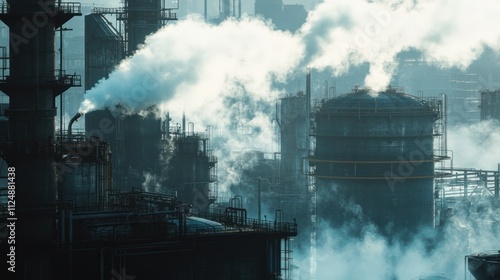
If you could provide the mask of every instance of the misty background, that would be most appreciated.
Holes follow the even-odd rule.
[[[229,19],[220,23],[204,22],[202,1],[179,1],[179,19],[147,38],[145,45],[132,56],[123,61],[109,77],[84,94],[82,89],[75,89],[64,97],[65,123],[78,111],[87,111],[121,105],[120,113],[139,113],[154,105],[159,106],[158,117],[164,119],[167,112],[178,123],[185,113],[197,130],[205,131],[209,125],[214,128],[213,142],[219,161],[219,190],[229,196],[237,194],[255,196],[255,182],[242,184],[243,174],[256,166],[260,158],[249,151],[256,151],[271,154],[279,150],[275,105],[279,98],[305,90],[305,69],[312,69],[314,100],[350,92],[354,85],[363,85],[379,91],[390,85],[402,86],[408,94],[427,96],[462,94],[453,82],[458,79],[469,79],[471,96],[478,99],[479,91],[485,89],[495,90],[500,88],[500,60],[499,1],[488,0],[479,3],[465,0],[452,1],[364,1],[360,0],[318,1],[284,1],[284,4],[302,4],[308,15],[297,30],[280,30],[270,21],[255,16],[254,1],[242,1],[243,19]],[[332,228],[319,220],[319,230],[324,238],[318,241],[317,279],[415,279],[429,273],[443,273],[450,279],[464,279],[463,255],[475,252],[500,248],[498,236],[498,212],[492,208],[478,218],[458,208],[454,219],[438,234],[427,231],[417,232],[409,243],[391,243],[368,223],[363,224],[361,236],[352,239],[344,228]],[[497,170],[500,159],[500,132],[498,120],[480,121],[478,102],[450,102],[448,134],[448,148],[453,150],[453,164],[458,167]],[[66,69],[82,74],[83,44],[83,18],[70,21],[68,27],[75,30],[65,35]],[[307,248],[294,251],[296,279],[305,277],[310,256]],[[118,7],[121,1],[94,1],[81,3],[89,13],[92,6]],[[218,1],[209,1],[208,18],[219,18]],[[1,44],[6,45],[8,36],[2,26]],[[430,249],[427,240],[440,240]],[[1,94],[0,103],[8,103],[8,98]],[[265,206],[264,213],[270,217],[274,214]],[[148,88],[143,96],[137,85]],[[333,90],[325,90],[325,80]],[[83,128],[83,120],[74,127]]]

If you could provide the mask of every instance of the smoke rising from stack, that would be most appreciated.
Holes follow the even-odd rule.
[[[452,1],[399,1],[391,0],[372,2],[361,0],[347,0],[333,1],[325,0],[310,12],[306,22],[296,35],[276,30],[259,20],[247,18],[238,21],[231,19],[217,26],[203,23],[201,18],[191,18],[167,26],[147,39],[146,44],[131,57],[123,61],[107,80],[101,82],[86,94],[86,99],[81,109],[85,111],[122,104],[128,109],[138,111],[152,105],[160,104],[171,111],[208,109],[218,101],[213,98],[231,95],[237,85],[253,98],[271,100],[277,96],[271,85],[273,81],[284,81],[288,73],[308,67],[320,70],[331,69],[336,76],[344,73],[351,67],[364,63],[370,63],[370,71],[365,80],[365,85],[375,90],[385,89],[397,67],[395,56],[402,51],[413,49],[421,51],[427,61],[434,65],[464,69],[480,55],[486,46],[496,50],[500,49],[500,32],[495,28],[500,21],[495,13],[500,7],[500,3],[493,0],[485,0],[480,5],[466,0]]]
[[[104,107],[112,108],[119,104],[126,110],[139,111],[151,106],[156,105],[175,114],[184,111],[188,114],[194,112],[214,113],[221,108],[220,103],[226,97],[234,96],[235,91],[243,90],[253,99],[270,101],[275,95],[271,86],[272,81],[284,81],[288,72],[295,67],[302,52],[299,40],[287,33],[273,30],[261,21],[247,18],[240,21],[229,20],[218,26],[203,23],[201,18],[192,18],[167,26],[155,34],[147,38],[146,43],[133,56],[123,60],[108,79],[100,81],[94,88],[87,92],[85,101],[81,108],[83,112]]]
[[[384,89],[390,82],[392,76],[397,68],[396,55],[403,51],[412,49],[419,50],[428,62],[439,67],[457,67],[463,70],[480,55],[486,45],[495,50],[499,50],[500,34],[494,27],[499,20],[494,11],[500,8],[500,2],[491,0],[484,1],[479,5],[468,0],[450,1],[400,1],[390,0],[382,1],[345,0],[341,1],[324,1],[311,11],[307,21],[302,28],[302,37],[307,50],[304,62],[310,67],[318,69],[331,68],[336,75],[344,73],[352,66],[368,62],[371,70],[365,80],[365,85],[376,90]]]
[[[167,26],[155,34],[147,38],[146,43],[132,56],[121,62],[107,80],[102,80],[92,89],[86,93],[86,98],[80,109],[84,112],[105,107],[124,114],[141,112],[155,105],[159,107],[159,117],[165,116],[168,111],[173,119],[179,120],[184,111],[189,121],[195,123],[195,130],[202,131],[209,125],[216,127],[214,140],[224,144],[224,150],[259,149],[267,148],[271,150],[270,140],[274,134],[268,115],[273,115],[274,102],[281,92],[273,88],[274,83],[284,82],[289,71],[295,67],[302,52],[300,41],[289,33],[273,30],[265,23],[259,20],[246,18],[239,21],[229,20],[218,26],[205,23],[199,18],[192,18]],[[222,174],[232,166],[225,166],[222,160],[219,164],[221,177],[232,173]],[[220,158],[231,160],[230,155],[219,154]]]
[[[210,125],[216,126],[219,132],[219,141],[234,151],[248,149],[270,150],[274,144],[272,140],[274,131],[270,120],[274,114],[272,104],[284,93],[276,86],[284,82],[291,73],[300,72],[307,68],[332,71],[333,75],[341,75],[353,67],[365,63],[370,63],[369,73],[365,80],[365,85],[375,90],[383,89],[391,82],[391,78],[397,68],[396,55],[402,51],[413,49],[421,51],[427,62],[437,66],[465,68],[478,57],[486,46],[494,50],[500,49],[500,33],[496,28],[499,19],[494,12],[500,9],[500,3],[493,0],[485,0],[479,5],[468,0],[450,1],[402,1],[324,0],[311,11],[306,22],[296,34],[274,30],[270,24],[247,17],[240,20],[230,19],[217,26],[205,23],[200,17],[192,17],[169,25],[147,38],[145,44],[132,56],[124,60],[106,80],[102,80],[86,94],[80,111],[85,112],[106,107],[124,113],[140,112],[157,105],[163,117],[168,110],[174,118],[179,119],[183,111],[198,128]],[[221,178],[234,172],[223,173],[232,166],[221,161],[219,165]],[[220,157],[236,157],[230,152],[221,152]],[[239,133],[247,127],[253,127],[250,132]],[[227,177],[237,181],[238,176]]]
[[[231,152],[246,149],[271,149],[274,132],[271,122],[274,101],[283,93],[275,87],[294,71],[302,71],[308,67],[319,70],[327,70],[338,76],[355,66],[370,63],[370,70],[364,85],[376,90],[383,89],[390,84],[392,76],[397,70],[396,54],[406,50],[419,50],[429,64],[441,67],[455,67],[463,69],[480,56],[484,47],[500,50],[500,32],[497,27],[500,19],[496,14],[500,7],[500,1],[484,0],[480,4],[469,0],[401,1],[326,0],[316,6],[299,32],[295,34],[273,30],[271,26],[257,19],[229,20],[217,26],[204,23],[201,19],[192,17],[166,27],[148,38],[144,46],[131,57],[123,61],[107,80],[103,80],[86,94],[86,99],[81,108],[84,112],[106,107],[112,109],[119,105],[121,112],[139,112],[155,105],[179,119],[183,111],[198,128],[213,125],[217,127],[214,140],[225,149],[220,149],[219,175],[229,184],[237,184],[240,175],[230,163],[237,159],[238,154]],[[430,272],[444,272],[453,279],[463,279],[463,254],[500,247],[495,229],[478,221],[466,223],[456,218],[446,230],[448,238],[430,253],[425,246],[426,233],[420,233],[410,245],[391,246],[368,225],[362,238],[353,240],[340,229],[322,228],[332,239],[317,242],[322,245],[318,255],[318,279],[408,279]],[[483,128],[478,126],[466,131],[458,130],[449,134],[450,148],[481,146],[481,132]],[[478,165],[468,160],[485,155],[493,157],[499,153],[487,153],[481,149],[458,161],[468,166],[492,169],[491,165]],[[465,144],[454,144],[453,139],[469,140],[461,136],[470,136],[474,139]],[[360,264],[373,264],[360,270]],[[465,233],[457,232],[456,228],[464,228]],[[466,239],[471,245],[464,245]]]

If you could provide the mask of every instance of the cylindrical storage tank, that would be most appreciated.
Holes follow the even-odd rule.
[[[438,115],[432,106],[417,98],[391,89],[377,93],[357,89],[352,92],[324,102],[315,113],[316,125],[313,131],[316,141],[315,154],[308,160],[314,168],[318,195],[318,218],[327,220],[337,226],[359,218],[359,204],[363,214],[384,232],[388,233],[397,230],[413,230],[421,226],[433,226],[433,186],[434,170],[433,135],[434,121]]]
[[[496,251],[490,251],[472,254],[467,257],[467,263],[469,272],[474,276],[476,280],[481,280],[500,279],[500,250]]]

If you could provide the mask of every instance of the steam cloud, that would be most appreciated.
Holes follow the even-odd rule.
[[[485,0],[478,3],[468,0],[430,0],[412,1],[394,0],[374,1],[352,0],[324,0],[310,12],[307,21],[296,34],[276,31],[267,23],[247,17],[240,20],[231,19],[217,26],[205,23],[200,18],[192,17],[169,25],[147,38],[145,45],[132,56],[122,62],[107,80],[102,80],[88,93],[80,111],[86,112],[106,107],[112,109],[119,105],[121,112],[139,112],[153,106],[158,106],[162,115],[167,112],[179,116],[184,112],[199,126],[213,125],[217,127],[214,139],[221,145],[232,148],[221,149],[221,157],[228,160],[219,162],[219,174],[228,184],[237,183],[240,174],[230,165],[238,156],[232,152],[247,149],[272,150],[274,130],[269,120],[273,114],[273,103],[282,93],[276,86],[284,82],[291,73],[309,68],[332,71],[334,75],[341,75],[354,66],[369,62],[370,69],[364,85],[376,90],[385,89],[397,69],[396,55],[403,51],[414,49],[420,51],[428,63],[442,67],[456,67],[464,69],[478,57],[486,47],[496,51],[500,50],[499,12],[500,2],[493,0]],[[339,229],[322,228],[333,239],[321,240],[322,249],[318,251],[318,264],[325,269],[318,272],[318,279],[408,279],[426,272],[445,272],[454,279],[462,279],[463,253],[499,248],[497,231],[484,225],[466,224],[468,239],[457,235],[449,227],[450,237],[432,252],[427,251],[421,237],[426,237],[422,232],[411,245],[402,248],[391,246],[368,227],[362,239],[351,240]],[[482,135],[485,123],[470,128],[449,132],[450,147],[478,147],[478,139],[490,139],[492,143],[498,143],[498,135],[494,134],[489,138],[467,138],[461,136]],[[486,166],[478,162],[470,162],[468,155],[458,161],[465,166],[484,166],[489,169],[497,158],[490,158]],[[473,159],[479,154],[495,156],[499,154],[470,150]],[[457,245],[462,245],[465,238],[471,242],[468,249],[458,250]],[[360,263],[373,265],[360,270]],[[327,270],[335,263],[335,271]],[[485,149],[490,145],[483,142]]]
[[[263,22],[255,19],[245,18],[240,21],[229,20],[218,26],[203,23],[200,18],[193,17],[175,24],[169,25],[147,39],[145,45],[131,57],[122,61],[116,70],[105,80],[100,81],[94,88],[87,92],[86,99],[80,108],[84,112],[98,108],[113,107],[119,104],[129,110],[138,111],[153,105],[159,105],[172,113],[187,112],[203,112],[206,116],[216,112],[212,108],[220,108],[220,103],[227,97],[234,96],[234,92],[243,90],[254,100],[263,100],[270,101],[277,95],[271,87],[272,81],[284,81],[288,72],[295,67],[302,52],[300,41],[291,34],[273,30]]]
[[[391,78],[397,68],[396,55],[402,51],[416,49],[424,55],[427,62],[439,66],[465,68],[480,55],[486,46],[494,50],[500,50],[500,32],[496,27],[500,21],[495,13],[500,7],[500,2],[493,0],[482,1],[481,5],[467,0],[449,1],[405,1],[395,0],[375,1],[353,0],[324,0],[310,12],[306,22],[296,34],[274,30],[269,24],[258,19],[246,17],[240,20],[230,19],[217,26],[204,23],[200,17],[192,17],[169,25],[147,38],[146,43],[132,56],[124,60],[106,80],[102,80],[86,94],[80,110],[86,112],[106,107],[112,109],[119,105],[121,113],[141,112],[152,106],[158,106],[163,117],[167,111],[179,118],[183,110],[197,126],[215,125],[227,136],[220,139],[236,150],[256,148],[263,150],[272,148],[273,128],[269,121],[272,111],[271,104],[284,93],[275,85],[285,82],[289,74],[309,68],[332,71],[336,75],[341,75],[354,66],[364,63],[370,63],[369,73],[365,80],[365,85],[375,90],[382,90],[391,82]],[[253,127],[251,135],[235,133],[240,127]]]
[[[391,244],[369,224],[363,227],[363,234],[358,238],[354,238],[348,234],[345,228],[332,228],[324,224],[319,224],[318,231],[324,237],[318,240],[317,262],[318,267],[317,279],[395,279],[402,280],[421,279],[420,276],[433,274],[445,276],[449,279],[469,279],[468,272],[464,275],[464,256],[473,253],[500,247],[500,242],[497,237],[499,224],[497,218],[500,213],[492,210],[479,214],[468,214],[466,209],[459,210],[455,209],[454,217],[438,233],[431,231],[424,231],[416,232],[411,242],[403,244],[399,243]],[[294,252],[295,264],[301,268],[299,275],[295,275],[293,279],[304,279],[307,273],[301,270],[307,267],[307,255],[303,256]],[[445,236],[439,240],[437,235]]]
[[[498,9],[500,5],[499,1],[487,0],[478,5],[466,0],[452,1],[441,0],[437,1],[422,0],[418,1],[400,1],[392,0],[379,1],[324,1],[311,12],[301,31],[303,40],[307,47],[305,63],[310,67],[319,69],[332,68],[335,74],[342,74],[352,66],[367,62],[371,65],[369,73],[365,80],[365,85],[376,90],[383,89],[390,83],[393,74],[397,67],[396,55],[404,50],[415,49],[421,51],[429,63],[443,67],[457,67],[463,70],[481,54],[486,45],[498,51],[500,35],[493,26],[500,20],[494,14],[493,10]]]
[[[140,110],[152,105],[160,104],[170,110],[208,109],[217,102],[217,97],[226,96],[238,86],[255,98],[272,99],[277,97],[271,86],[273,81],[282,81],[294,70],[303,70],[307,67],[321,70],[330,68],[336,76],[345,73],[350,67],[368,62],[371,70],[365,80],[365,85],[375,90],[383,89],[389,84],[397,66],[395,58],[398,53],[411,49],[421,50],[427,62],[444,67],[456,67],[464,69],[480,55],[485,47],[500,50],[500,33],[497,29],[500,20],[495,13],[500,7],[500,2],[493,0],[482,1],[481,5],[467,0],[452,1],[403,1],[325,0],[311,11],[306,22],[296,34],[276,31],[258,19],[229,20],[217,26],[203,23],[200,18],[192,18],[169,25],[147,39],[146,44],[133,56],[123,61],[114,73],[87,93],[81,108],[83,112],[121,103],[133,110]]]
[[[448,147],[455,152],[453,158],[454,166],[459,167],[473,167],[478,169],[495,170],[497,165],[500,161],[500,124],[494,120],[490,120],[486,121],[483,121],[477,124],[473,124],[468,126],[454,127],[448,130]]]

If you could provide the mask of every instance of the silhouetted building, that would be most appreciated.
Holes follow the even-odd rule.
[[[482,91],[481,94],[481,120],[485,120],[492,119],[500,120],[500,90],[495,90],[497,91]]]
[[[260,15],[267,19],[270,19],[273,23],[278,29],[283,30],[295,31],[299,29],[305,21],[307,17],[307,12],[303,5],[284,5],[282,0],[255,0],[255,14]]]

